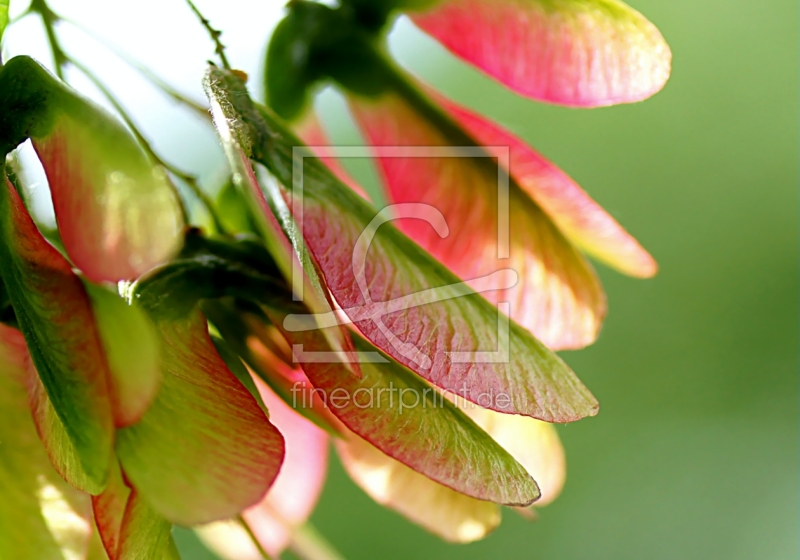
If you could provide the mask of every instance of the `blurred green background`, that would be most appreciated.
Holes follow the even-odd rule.
[[[600,416],[559,428],[568,456],[568,481],[562,496],[531,524],[509,510],[501,527],[485,541],[465,547],[445,544],[366,498],[334,460],[325,492],[312,521],[349,560],[399,559],[672,560],[680,559],[775,560],[798,559],[798,8],[795,1],[750,2],[742,0],[631,0],[663,33],[673,49],[674,71],[665,90],[644,103],[596,110],[570,110],[522,100],[449,56],[436,44],[401,20],[391,42],[402,63],[450,96],[496,119],[522,136],[576,179],[652,252],[662,267],[655,280],[632,280],[598,266],[609,296],[610,312],[599,342],[586,350],[562,354],[602,403]],[[187,13],[179,20],[193,41],[165,47],[173,31],[171,16],[152,17],[142,8],[148,26],[119,25],[118,4],[97,1],[89,13],[107,14],[115,26],[97,29],[180,83],[192,83],[199,99],[199,80],[205,58],[212,56],[204,36]],[[224,165],[216,143],[204,124],[173,126],[173,107],[155,102],[151,92],[133,88],[133,74],[123,76],[117,90],[169,158],[211,176]],[[226,34],[233,63],[257,73],[265,38],[261,16],[241,18],[244,9],[279,11],[281,2],[234,1],[229,3],[197,2]],[[320,102],[336,143],[360,143],[338,100],[327,95]],[[212,558],[188,531],[177,532],[186,559]],[[62,12],[82,18],[78,7],[91,1],[52,2]],[[368,184],[375,176],[364,164],[349,162],[359,179]],[[18,44],[23,45],[27,32],[21,23]],[[190,50],[188,44],[202,44],[205,51]],[[170,2],[156,9],[177,10]]]

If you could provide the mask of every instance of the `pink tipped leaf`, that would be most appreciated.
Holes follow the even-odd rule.
[[[156,513],[137,491],[133,491],[128,499],[120,531],[119,546],[116,557],[109,560],[182,560],[171,535],[172,524]]]
[[[86,282],[85,286],[91,299],[97,327],[108,360],[110,376],[109,383],[110,394],[116,426],[123,427],[133,424],[140,419],[155,398],[161,381],[161,370],[158,339],[154,326],[143,310],[139,308],[135,301],[130,304],[116,294],[103,287]]]
[[[356,337],[355,342],[361,356],[370,361],[361,363],[362,379],[343,375],[343,364],[310,362],[300,364],[317,393],[322,392],[324,404],[345,426],[388,455],[419,473],[451,489],[471,497],[508,505],[528,504],[538,498],[539,490],[531,477],[483,431],[434,389],[401,365],[387,359],[365,340]],[[283,333],[289,343],[295,346],[302,344],[304,351],[325,351],[325,339],[316,331],[294,332],[283,329]],[[270,319],[277,325],[283,324],[281,311],[267,309]],[[313,406],[301,390],[299,406]]]
[[[222,98],[225,93],[211,76],[211,70],[203,83],[209,98],[212,117],[233,175],[233,181],[243,194],[254,211],[254,216],[269,251],[285,278],[290,282],[296,298],[303,300],[316,314],[332,313],[334,303],[315,264],[302,235],[298,235],[299,229],[293,215],[296,207],[282,197],[280,187],[274,180],[266,179],[261,187],[249,158],[253,150],[253,140],[236,125],[237,121],[229,119],[229,114],[234,108]],[[322,328],[322,331],[329,340],[335,352],[344,354],[352,351],[352,342],[345,327]],[[354,375],[359,375],[358,364],[351,364]],[[241,80],[237,75],[231,74],[232,80]],[[311,152],[305,149],[305,155],[310,156]]]
[[[575,107],[592,107],[634,102],[645,99],[662,89],[669,77],[671,68],[671,51],[658,29],[641,14],[618,0],[442,0],[429,9],[410,14],[415,23],[456,55],[477,67],[518,93],[537,100]]]
[[[292,351],[277,328],[265,322],[263,317],[242,311],[223,304],[213,304],[206,302],[202,308],[208,318],[240,360],[245,362],[250,371],[268,384],[269,388],[285,403],[293,404],[297,398],[296,394],[298,390],[306,390],[307,380],[303,372],[292,365]],[[298,413],[318,427],[332,435],[338,436],[338,422],[325,407],[316,406],[318,399],[310,399],[315,406],[294,408]]]
[[[185,320],[159,321],[157,326],[162,343],[163,382],[155,401],[138,423],[118,431],[116,449],[122,466],[130,482],[159,515],[174,523],[189,526],[229,518],[261,500],[277,475],[284,455],[283,437],[269,421],[254,398],[229,370],[215,348],[209,336],[205,319],[198,310]]]
[[[629,234],[598,204],[565,173],[530,147],[518,137],[488,120],[440,96],[435,94],[434,99],[471,135],[493,155],[506,158],[509,164],[508,171],[522,190],[528,194],[550,217],[567,238],[588,254],[623,273],[644,278],[653,276],[657,271],[657,264],[647,251]]]
[[[110,560],[117,560],[120,541],[120,534],[126,509],[131,496],[132,490],[125,481],[118,461],[114,460],[108,483],[103,493],[92,497],[92,503],[96,525],[104,548]]]
[[[107,474],[100,478],[96,475],[92,465],[87,467],[82,460],[82,453],[70,436],[49,397],[47,391],[31,362],[29,366],[27,386],[29,395],[29,403],[35,425],[40,438],[56,471],[72,486],[85,492],[95,495],[103,491],[107,480]],[[109,462],[111,455],[111,450],[109,450]]]
[[[508,302],[512,319],[529,330],[548,347],[556,350],[580,348],[595,341],[606,312],[605,295],[591,266],[566,238],[549,217],[503,168],[503,159],[496,163],[493,154],[474,144],[469,136],[456,134],[440,128],[398,94],[389,94],[373,99],[351,97],[349,101],[357,121],[373,147],[391,200],[394,204],[423,205],[441,214],[447,231],[441,231],[415,216],[398,221],[398,227],[473,287],[487,286],[482,296],[494,303]],[[403,156],[403,147],[418,151],[413,157]],[[513,283],[497,272],[511,270]],[[466,145],[470,153],[460,153],[458,147]]]
[[[325,432],[301,416],[286,404],[259,379],[254,378],[260,393],[271,414],[270,419],[286,438],[286,452],[284,463],[275,483],[261,502],[243,512],[243,517],[262,546],[271,555],[278,556],[290,542],[293,531],[308,520],[320,496],[327,472],[328,458],[328,437]]]
[[[326,433],[290,407],[258,378],[253,378],[270,413],[270,420],[282,433],[286,441],[286,455],[280,472],[273,485],[262,501],[244,511],[241,516],[262,548],[276,558],[291,542],[294,531],[305,523],[311,514],[322,490],[328,463],[328,437]],[[242,529],[230,521],[222,521],[200,527],[197,531],[202,540],[221,557],[237,560],[244,557],[260,558],[255,547],[247,535],[241,535]]]
[[[336,176],[340,181],[347,185],[364,199],[369,201],[369,196],[361,187],[347,172],[336,157],[321,123],[313,109],[309,109],[298,122],[294,124],[293,129],[296,134],[321,162],[325,164]]]
[[[327,287],[346,315],[373,344],[432,383],[491,408],[557,422],[572,421],[597,412],[597,402],[567,366],[558,357],[517,324],[507,321],[501,312],[387,222],[389,213],[377,211],[333,176],[329,170],[313,157],[306,157],[303,175],[303,215],[301,232]],[[302,145],[268,109],[252,106],[243,83],[231,74],[213,67],[206,76],[207,92],[231,130],[233,126],[253,148],[253,155],[275,175],[269,179],[269,189],[278,189],[284,199],[293,199],[286,185],[293,185],[293,147]],[[330,313],[320,316],[293,315],[283,327],[297,333],[322,324],[330,327],[340,322],[341,315]],[[443,215],[429,212],[427,217],[443,228]],[[492,290],[491,280],[508,272],[501,270],[486,280]],[[558,258],[567,245],[560,237]],[[589,268],[577,272],[595,279]],[[297,238],[296,228],[286,233]],[[498,352],[505,359],[491,359]]]
[[[15,329],[0,323],[0,458],[0,557],[18,560],[58,560],[86,558],[92,531],[92,517],[89,496],[69,485],[54,470],[38,437],[30,413],[26,388],[30,358],[23,335]]]
[[[31,350],[33,369],[30,383],[31,401],[37,428],[57,469],[77,487],[91,493],[102,492],[109,471],[114,431],[113,415],[109,395],[108,380],[110,373],[89,299],[82,283],[65,259],[38,232],[13,185],[5,181],[0,187],[0,270],[22,331]]]
[[[75,265],[90,279],[97,282],[135,279],[151,268],[171,258],[181,247],[183,221],[177,197],[164,170],[152,163],[132,136],[119,121],[60,81],[29,57],[20,56],[7,61],[0,80],[0,110],[19,116],[9,129],[0,134],[0,142],[10,149],[30,137],[47,176],[60,235],[67,253]]]
[[[137,491],[130,488],[125,480],[119,465],[115,460],[108,485],[102,494],[92,498],[95,520],[103,546],[109,560],[137,560],[142,559],[165,560],[179,560],[171,535],[172,525],[154,512]]]

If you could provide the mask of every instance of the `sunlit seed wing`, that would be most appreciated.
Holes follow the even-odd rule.
[[[157,324],[162,342],[163,383],[157,397],[140,422],[118,431],[116,449],[124,471],[133,485],[158,514],[172,522],[188,526],[229,518],[261,500],[277,475],[284,455],[284,438],[269,421],[255,399],[228,369],[212,344],[204,317],[197,310],[184,320],[162,321]]]
[[[5,181],[0,186],[0,272],[32,355],[31,401],[37,428],[56,467],[75,486],[93,494],[101,491],[108,475],[111,457],[114,426],[108,383],[110,373],[89,299],[82,283],[65,259],[40,234],[13,186]]]
[[[508,361],[471,359],[475,352],[504,352],[502,314],[417,245],[404,236],[356,194],[338,180],[316,159],[308,156],[304,170],[302,233],[331,293],[361,332],[376,346],[439,387],[454,391],[475,402],[482,394],[485,405],[507,412],[523,414],[551,421],[572,421],[597,412],[597,402],[566,365],[526,331],[511,321],[508,330]],[[278,179],[285,198],[291,196],[285,185],[292,185],[293,147],[303,145],[264,107],[255,115],[243,84],[220,69],[211,69],[206,77],[207,90],[220,107],[228,107],[227,119],[252,132],[253,152]],[[285,326],[290,330],[303,329],[304,319],[296,316],[297,322]],[[246,105],[244,114],[233,104]]]
[[[86,556],[93,525],[89,496],[69,485],[54,470],[35,430],[28,404],[27,383],[29,355],[22,334],[13,328],[0,324],[0,443],[2,449],[0,459],[0,557],[18,560],[62,560],[66,558],[82,558]]]
[[[658,29],[637,11],[617,0],[442,0],[429,9],[410,14],[414,22],[459,57],[473,64],[511,89],[533,99],[575,107],[591,107],[640,101],[656,93],[665,85],[671,71],[671,51]]]

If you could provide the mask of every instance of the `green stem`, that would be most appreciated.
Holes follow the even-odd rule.
[[[252,541],[258,552],[262,555],[265,560],[269,560],[272,558],[267,551],[263,547],[258,539],[247,522],[240,513],[237,517],[237,519]]]
[[[206,29],[215,45],[215,52],[219,57],[224,69],[231,70],[231,67],[225,54],[225,47],[220,39],[222,32],[212,27],[209,20],[202,15],[202,14],[191,0],[186,0],[190,8],[199,19],[201,23]]]
[[[337,551],[333,547],[309,522],[293,530],[289,547],[289,550],[303,560],[345,560],[343,556]]]
[[[58,39],[55,29],[55,24],[60,21],[60,17],[50,9],[45,0],[32,0],[28,11],[39,14],[42,20],[54,61],[56,75],[64,82],[63,68],[69,61]]]

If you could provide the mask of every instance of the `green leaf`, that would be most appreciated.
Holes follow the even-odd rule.
[[[138,421],[153,401],[160,385],[161,373],[158,341],[154,326],[149,318],[136,302],[130,304],[113,292],[103,287],[86,282],[84,284],[91,299],[97,327],[108,361],[110,373],[109,383],[116,426],[121,427],[130,425]]]
[[[459,407],[500,445],[516,459],[537,482],[542,495],[532,506],[537,507],[546,506],[558,497],[565,482],[566,472],[565,453],[554,425],[524,416],[500,414],[465,402],[456,398]]]
[[[263,343],[261,337],[254,331],[253,324],[258,322],[262,326],[270,321],[265,316],[249,317],[247,312],[238,308],[230,302],[208,301],[202,304],[201,308],[211,322],[218,330],[232,350],[266,383],[281,400],[301,415],[334,437],[340,437],[341,433],[338,427],[324,415],[314,408],[293,406],[294,399],[291,392],[291,381],[278,373],[252,350],[248,342],[254,338]],[[289,364],[285,367],[294,367]]]
[[[390,224],[376,226],[377,211],[334,176],[331,171],[309,153],[303,171],[303,227],[301,236],[298,226],[284,227],[285,234],[294,242],[306,244],[322,276],[322,280],[347,315],[373,344],[435,385],[498,412],[521,414],[552,422],[567,422],[598,413],[597,401],[562,360],[521,327],[510,320]],[[206,76],[206,89],[223,143],[249,151],[254,159],[266,166],[277,181],[250,182],[248,187],[260,190],[256,195],[275,201],[274,190],[287,201],[298,197],[287,189],[296,183],[294,148],[304,146],[274,114],[252,104],[242,81],[234,74],[212,67]],[[293,317],[287,328],[298,329],[308,328],[305,317]],[[313,317],[317,325],[336,323],[335,314]],[[499,358],[479,359],[462,358],[475,353],[499,353]],[[367,248],[358,243],[365,232],[373,237]],[[364,261],[356,276],[354,254]],[[508,325],[507,338],[502,335],[504,324]]]
[[[26,388],[28,375],[27,366],[29,359],[23,336],[18,330],[0,324],[0,497],[0,558],[19,560],[62,560],[66,558],[83,558],[86,554],[91,533],[91,505],[88,496],[69,485],[53,469],[31,419]]]
[[[280,186],[274,181],[266,181],[263,190],[259,185],[249,157],[253,150],[263,153],[263,143],[269,143],[269,132],[263,128],[258,130],[239,120],[229,121],[225,111],[231,111],[230,100],[219,97],[225,95],[210,72],[203,83],[210,100],[212,113],[235,183],[252,210],[264,242],[283,276],[291,282],[295,298],[303,296],[304,304],[318,314],[333,313],[333,301],[314,260],[307,249],[303,236],[293,217],[293,210],[282,195]],[[330,342],[334,352],[343,353],[352,351],[352,342],[345,327],[334,326],[321,329]],[[246,96],[247,104],[241,108],[249,112],[253,118],[258,118],[255,109]],[[351,370],[358,376],[358,364],[350,364]],[[236,77],[237,82],[243,86],[241,78]]]
[[[56,467],[73,485],[90,493],[100,493],[108,476],[114,430],[108,383],[110,373],[88,296],[81,281],[73,272],[69,264],[39,233],[13,187],[4,181],[0,188],[0,272],[29,349],[43,389],[33,393],[34,417],[40,434]]]
[[[107,474],[100,478],[92,469],[93,465],[86,467],[83,462],[86,452],[77,447],[53,405],[39,376],[34,369],[29,375],[28,386],[31,410],[36,428],[54,467],[59,474],[74,487],[92,494],[98,494],[104,489],[107,479]],[[102,457],[98,457],[98,464]]]
[[[234,181],[228,181],[219,192],[216,201],[216,207],[221,220],[224,226],[228,232],[239,233],[248,233],[257,234],[258,231],[256,223],[249,208],[233,182]]]
[[[384,356],[384,363],[361,363],[362,378],[347,375],[343,364],[311,362],[301,364],[315,391],[322,391],[328,409],[348,428],[391,457],[433,480],[458,492],[474,498],[510,505],[528,505],[540,496],[538,487],[525,469],[469,418],[436,390],[404,367]],[[321,352],[329,348],[324,337],[316,331],[292,332],[281,329],[290,345],[302,344],[303,350],[309,352]],[[363,338],[355,337],[356,348],[364,355],[376,355],[377,349]],[[285,314],[278,309],[268,309],[267,314],[275,325],[282,325]],[[300,406],[310,406],[314,392],[303,391],[297,398]]]
[[[166,172],[159,166],[155,165],[121,122],[56,78],[29,56],[17,56],[8,61],[0,74],[0,153],[6,153],[30,137],[47,177],[60,236],[71,260],[91,281],[115,283],[120,280],[134,280],[153,267],[170,259],[180,248],[183,220],[178,200]]]
[[[327,395],[338,389],[354,394],[368,390],[378,392],[379,398],[391,400],[367,409],[352,405],[345,411],[334,409],[330,410],[351,429],[366,438],[385,452],[430,477],[461,492],[502,503],[527,504],[539,495],[535,483],[513,459],[449,402],[445,400],[431,387],[398,364],[390,363],[386,365],[362,364],[363,380],[348,374],[344,364],[302,364],[313,384]],[[236,352],[252,365],[258,362],[251,354],[245,341],[250,332],[233,309],[218,302],[208,302],[205,306],[226,341],[231,342]],[[329,341],[317,331],[283,334],[292,343],[302,343],[308,351],[330,351]],[[243,272],[220,258],[213,262],[220,268],[214,272],[220,285],[231,285],[239,283],[235,278]],[[262,295],[267,291],[255,289],[250,299],[280,308],[298,311],[298,306],[288,298],[273,298],[269,301]],[[422,397],[423,406],[416,409],[400,405],[392,395],[402,389]],[[156,277],[142,282],[138,289],[145,295],[153,289],[150,282],[163,285]],[[357,350],[375,353],[376,349],[365,341],[358,339]],[[293,407],[300,413],[308,416],[314,413],[309,404]],[[269,312],[274,324],[280,326],[284,320],[278,311]],[[169,279],[178,284],[200,284],[188,278],[181,280],[168,274]],[[313,420],[322,425],[329,424],[314,415]],[[291,403],[292,397],[284,395],[284,400]]]
[[[128,501],[120,533],[120,546],[116,560],[180,560],[171,533],[172,525],[154,511],[137,491],[133,491]]]
[[[291,290],[282,277],[271,257],[260,243],[250,239],[208,239],[191,232],[187,237],[185,247],[178,259],[153,271],[138,281],[131,289],[131,297],[158,320],[184,319],[200,302],[202,309],[234,352],[252,368],[285,402],[290,403],[291,399],[288,389],[275,381],[274,377],[254,355],[247,344],[248,337],[253,336],[238,310],[225,303],[214,301],[223,298],[236,298],[258,303],[280,302],[284,304],[292,299]],[[312,409],[297,411],[331,434],[339,435],[334,427]],[[302,311],[305,307],[298,305],[297,310]]]
[[[282,436],[269,421],[253,397],[228,369],[211,342],[204,317],[196,310],[186,319],[157,322],[162,345],[163,383],[155,401],[138,424],[117,431],[117,453],[127,478],[157,513],[173,523],[189,526],[232,517],[261,499],[275,478],[283,458],[284,444]]]

